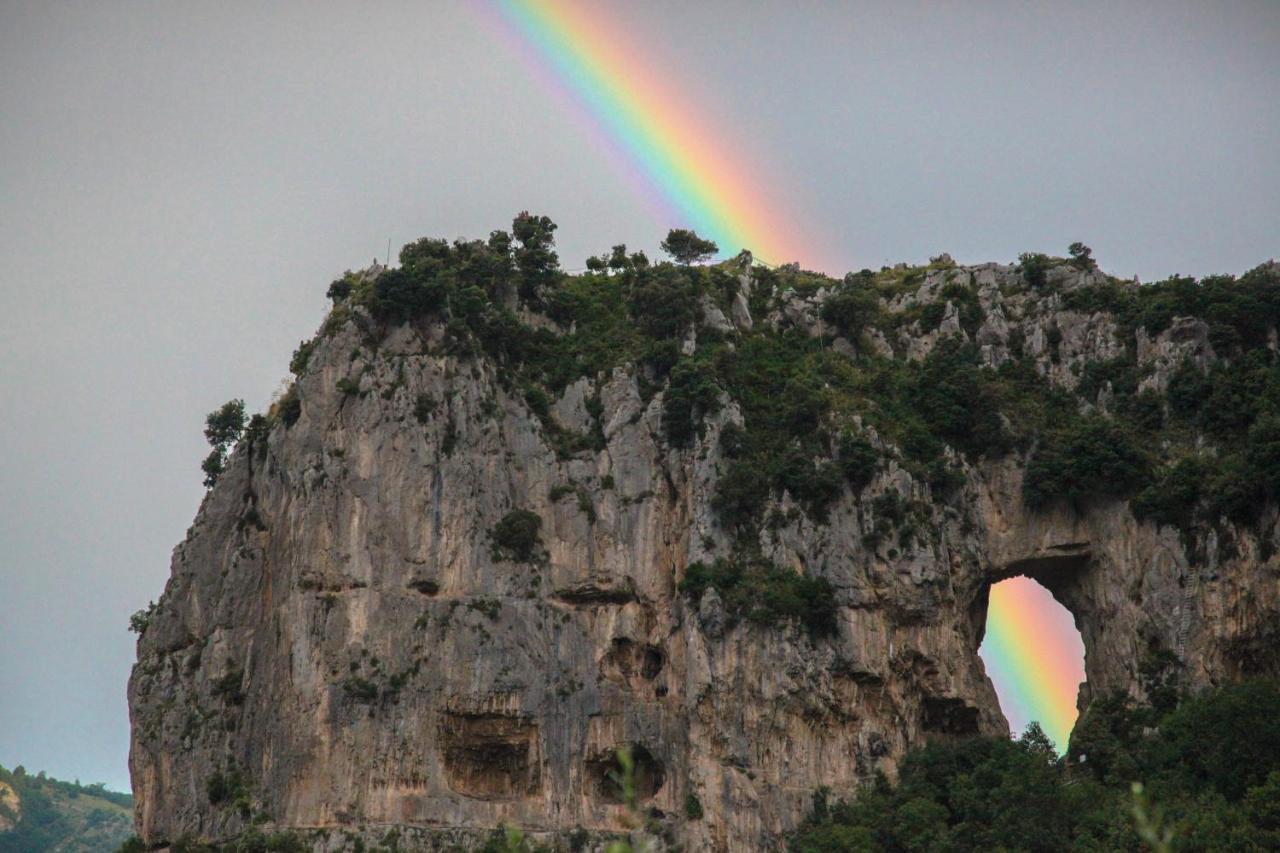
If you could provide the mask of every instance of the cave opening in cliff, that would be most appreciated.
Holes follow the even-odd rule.
[[[989,591],[985,630],[979,652],[1013,734],[1021,734],[1030,722],[1037,722],[1061,752],[1065,752],[1068,738],[1077,716],[1077,698],[1085,678],[1085,653],[1083,641],[1072,613],[1056,599],[1047,588],[1027,575],[1017,575],[993,584]]]

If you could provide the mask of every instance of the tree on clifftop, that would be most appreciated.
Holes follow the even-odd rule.
[[[1096,268],[1096,263],[1092,257],[1092,252],[1091,248],[1081,242],[1078,241],[1071,244],[1068,249],[1069,255],[1071,256],[1073,265],[1082,270],[1088,271]]]
[[[233,399],[208,415],[206,419],[205,435],[213,449],[201,465],[205,475],[205,487],[212,487],[224,469],[229,447],[239,439],[245,428],[245,409],[243,400]]]
[[[665,240],[660,244],[660,248],[675,259],[679,264],[688,265],[703,261],[715,255],[719,248],[716,242],[700,238],[694,231],[685,229],[672,229],[668,234]]]
[[[520,295],[527,299],[536,299],[538,288],[553,281],[558,269],[558,257],[554,249],[554,232],[558,226],[546,216],[534,215],[524,210],[513,219],[512,235],[519,244],[514,251],[515,263],[521,274]]]

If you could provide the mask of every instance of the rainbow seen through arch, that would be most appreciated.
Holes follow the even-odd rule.
[[[764,164],[745,162],[740,153],[710,128],[699,110],[680,95],[678,87],[648,62],[600,7],[578,0],[481,0],[481,6],[510,44],[527,58],[530,70],[554,93],[575,106],[600,146],[622,163],[634,188],[667,219],[659,227],[689,227],[718,242],[722,255],[732,255],[745,248],[771,263],[798,261],[811,268],[819,257],[801,236],[804,230],[778,207],[784,181],[767,181]]]
[[[1076,718],[1076,701],[1079,685],[1085,680],[1083,644],[1070,613],[1056,601],[1048,590],[1030,578],[1018,576],[993,585],[990,592],[986,633],[980,651],[989,676],[995,685],[1001,706],[1014,734],[1019,734],[1028,722],[1037,721],[1061,751],[1065,751],[1069,735]]]
[[[782,214],[775,202],[784,188],[767,180],[767,171],[759,164],[746,164],[732,144],[708,125],[698,110],[682,98],[668,76],[660,74],[601,7],[579,0],[477,0],[478,7],[502,38],[525,58],[528,69],[550,93],[572,108],[594,141],[620,166],[636,194],[656,210],[660,227],[690,227],[718,242],[724,255],[746,248],[770,262],[798,260],[812,267],[820,256],[799,235],[813,232]],[[1083,677],[1083,650],[1071,620],[1042,587],[1027,578],[1014,578],[992,588],[987,630],[981,653],[1015,734],[1035,719],[1063,751],[1075,717],[1075,696]]]

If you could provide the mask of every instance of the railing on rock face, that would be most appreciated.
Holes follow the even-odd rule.
[[[1191,579],[1189,577],[1183,584],[1182,589],[1176,647],[1177,657],[1181,660],[1185,658],[1186,641],[1189,630],[1196,597]]]

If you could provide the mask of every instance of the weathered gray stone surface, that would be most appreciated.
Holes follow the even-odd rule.
[[[302,416],[254,445],[243,441],[173,556],[171,580],[142,639],[129,691],[133,733],[131,763],[140,832],[151,843],[182,836],[231,837],[261,813],[271,826],[333,829],[326,850],[361,832],[400,826],[424,844],[471,838],[503,822],[539,833],[621,830],[626,814],[607,782],[607,758],[622,744],[642,755],[644,806],[658,810],[671,838],[693,850],[773,850],[806,813],[817,785],[844,795],[882,771],[891,776],[907,748],[928,738],[1006,729],[977,653],[990,583],[1019,572],[1041,579],[1075,614],[1086,643],[1089,691],[1142,693],[1139,665],[1154,648],[1176,654],[1192,687],[1277,667],[1259,656],[1280,630],[1280,565],[1256,538],[1241,531],[1228,550],[1211,541],[1190,555],[1175,531],[1137,522],[1123,502],[1031,513],[1022,503],[1019,459],[968,469],[961,512],[927,502],[927,488],[891,462],[862,495],[844,494],[821,525],[798,513],[764,536],[763,549],[775,562],[829,579],[840,601],[838,634],[814,643],[797,627],[730,626],[714,592],[691,604],[675,588],[689,562],[728,553],[729,540],[709,504],[719,474],[718,431],[741,415],[727,404],[692,448],[673,451],[661,439],[661,394],[646,403],[627,368],[574,384],[553,407],[561,425],[582,432],[594,427],[585,400],[598,394],[605,447],[561,460],[524,401],[506,392],[490,364],[442,354],[426,335],[402,327],[373,349],[352,323],[320,343],[298,383]],[[1016,288],[1008,267],[985,265],[937,273],[915,298],[931,299],[949,276],[973,277],[987,317],[975,336],[990,364],[1002,363],[1015,327],[1045,376],[1067,388],[1077,381],[1072,364],[1113,357],[1122,348],[1110,318],[1065,312]],[[892,489],[930,506],[929,532],[903,551],[863,541],[875,522],[871,498]],[[489,531],[517,507],[541,518],[541,551],[533,564],[496,559]],[[1165,362],[1208,346],[1202,330],[1181,321],[1140,348],[1140,358]],[[940,331],[874,340],[873,348],[920,359],[944,333],[965,336],[952,306]],[[753,319],[819,329],[815,300],[794,297],[773,317]],[[239,773],[241,802],[210,803],[209,779]],[[732,301],[732,325],[749,328],[753,320],[741,293]],[[422,394],[437,404],[424,423],[414,413]],[[689,794],[702,803],[702,820],[684,819]],[[360,394],[337,391],[341,378],[358,379]],[[552,487],[570,484],[579,491],[552,500]]]

